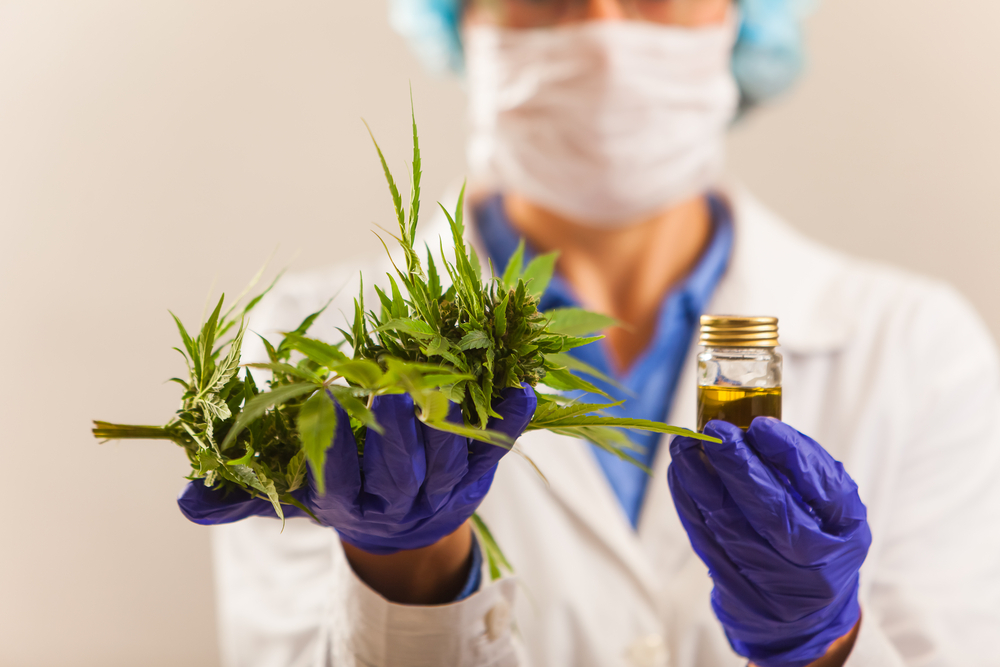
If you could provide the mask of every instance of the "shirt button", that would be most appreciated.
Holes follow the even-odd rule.
[[[627,653],[628,660],[636,667],[665,667],[669,664],[665,641],[661,635],[649,635],[639,639],[632,644]]]
[[[489,641],[495,641],[500,638],[509,627],[511,619],[511,613],[509,605],[505,600],[502,600],[490,609],[485,618],[486,631]]]

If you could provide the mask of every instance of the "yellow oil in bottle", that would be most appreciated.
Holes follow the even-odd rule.
[[[782,418],[782,387],[764,388],[721,386],[698,386],[697,415],[698,432],[702,432],[708,421],[716,419],[731,423],[746,431],[755,417],[764,416]]]

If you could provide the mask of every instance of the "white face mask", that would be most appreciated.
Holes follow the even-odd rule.
[[[596,227],[618,227],[641,221],[658,211],[702,193],[715,184],[723,169],[725,133],[737,109],[738,90],[729,65],[736,32],[734,15],[723,25],[692,29],[629,21],[594,21],[550,29],[521,30],[482,25],[468,26],[464,37],[471,122],[468,162],[474,174],[571,220]]]

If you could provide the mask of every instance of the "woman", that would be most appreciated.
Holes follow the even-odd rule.
[[[442,436],[421,427],[404,397],[382,397],[373,408],[390,435],[370,436],[361,462],[346,431],[333,440],[327,488],[348,490],[307,499],[322,524],[292,521],[281,536],[269,519],[253,518],[218,529],[216,553],[224,654],[229,664],[278,665],[699,665],[985,665],[999,662],[989,642],[1000,628],[1000,547],[997,540],[1000,372],[995,346],[979,319],[956,293],[934,282],[839,255],[797,235],[744,192],[720,185],[724,133],[738,111],[786,87],[798,69],[795,23],[783,3],[718,0],[475,0],[465,4],[398,1],[396,22],[422,38],[437,34],[437,56],[463,48],[472,117],[470,158],[481,184],[473,203],[472,241],[500,267],[523,236],[532,252],[561,251],[556,278],[541,307],[580,304],[626,323],[580,354],[616,377],[632,396],[621,413],[692,426],[695,326],[701,312],[776,315],[781,320],[786,422],[758,419],[747,433],[715,421],[706,429],[724,441],[701,452],[688,438],[642,441],[652,478],[582,442],[535,431],[518,441],[548,480],[514,459],[497,466],[502,450]],[[286,329],[344,285],[342,269],[289,279],[253,323],[259,332]],[[264,501],[220,500],[196,481],[180,497],[182,511],[200,523],[220,523],[270,512]],[[490,583],[467,520],[478,509],[517,571]],[[521,433],[534,407],[531,389],[511,389],[495,407],[512,437]],[[333,315],[314,329],[332,331]]]

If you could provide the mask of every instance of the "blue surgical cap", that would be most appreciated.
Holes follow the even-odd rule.
[[[740,88],[744,107],[768,100],[787,90],[795,82],[803,67],[803,50],[801,21],[814,0],[737,0],[740,8],[741,25],[732,60],[733,71]],[[390,21],[393,27],[407,39],[425,65],[435,72],[462,71],[463,55],[460,36],[461,0],[390,0]]]

